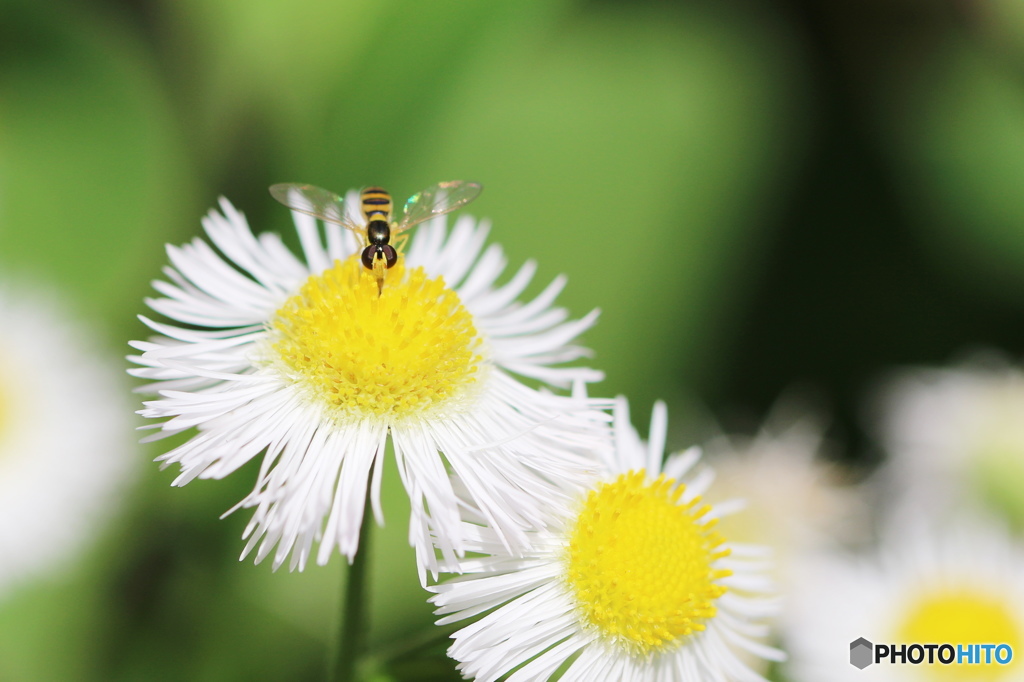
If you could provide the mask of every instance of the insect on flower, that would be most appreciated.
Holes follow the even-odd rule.
[[[451,212],[474,200],[483,189],[479,183],[462,181],[445,181],[414,194],[406,203],[401,221],[395,222],[391,220],[393,205],[391,195],[381,187],[367,187],[360,191],[360,208],[365,224],[358,224],[347,215],[342,197],[323,188],[306,184],[283,183],[272,185],[269,189],[272,196],[290,209],[311,215],[321,220],[341,225],[357,234],[366,245],[361,254],[361,263],[375,275],[379,291],[382,291],[386,270],[394,266],[407,236],[405,232],[410,228],[431,218]],[[390,243],[393,237],[399,237],[395,244]]]
[[[374,244],[354,193],[343,201],[329,192],[301,185],[284,185],[271,190],[291,206],[301,253],[293,254],[275,233],[254,234],[243,214],[225,200],[202,221],[207,238],[168,248],[167,281],[153,282],[161,296],[146,301],[166,322],[142,318],[157,335],[134,343],[133,374],[149,381],[138,390],[153,395],[141,412],[158,430],[151,438],[192,435],[159,457],[163,464],[181,466],[173,485],[232,476],[253,459],[261,460],[252,490],[233,509],[253,509],[243,554],[302,571],[311,555],[322,566],[336,550],[351,561],[358,551],[367,501],[377,522],[383,522],[381,479],[389,449],[409,498],[409,536],[422,580],[456,564],[476,531],[463,523],[461,510],[469,503],[485,517],[509,552],[517,555],[526,550],[530,529],[542,528],[573,491],[591,480],[599,465],[591,454],[606,446],[608,418],[600,402],[550,391],[601,380],[601,372],[570,364],[588,353],[573,341],[597,321],[597,310],[576,321],[553,303],[567,282],[560,276],[529,300],[522,298],[538,267],[530,260],[499,285],[507,260],[498,244],[487,244],[488,225],[463,215],[450,230],[444,213],[476,196],[480,185],[448,182],[415,196],[396,230],[435,215],[410,234],[405,251],[394,244],[389,205],[369,202],[365,212],[387,227]],[[388,271],[386,245],[396,250],[397,263]],[[455,490],[450,473],[469,483]],[[370,270],[360,261],[368,245]],[[357,225],[360,242],[344,226]],[[387,282],[380,289],[373,265]]]

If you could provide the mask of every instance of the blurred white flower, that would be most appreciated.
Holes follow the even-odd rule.
[[[800,553],[838,544],[862,541],[869,534],[867,505],[860,490],[851,483],[852,476],[837,463],[822,459],[823,429],[819,420],[807,414],[798,416],[789,412],[786,405],[780,403],[755,437],[721,436],[705,444],[706,461],[715,471],[715,484],[708,496],[711,501],[742,499],[745,504],[744,513],[731,515],[722,520],[719,531],[736,542],[756,542],[772,548],[776,575],[782,584],[788,583],[790,562]]]
[[[1013,516],[1018,524],[1024,524],[1024,422],[1024,372],[1001,362],[984,362],[980,360],[956,368],[907,370],[891,380],[878,404],[875,422],[890,461],[882,471],[899,503],[934,512],[985,506]]]
[[[630,424],[625,400],[616,406],[614,447],[601,451],[606,469],[569,504],[563,507],[548,528],[531,532],[532,548],[522,556],[509,556],[494,531],[478,518],[465,531],[475,538],[468,549],[482,556],[462,561],[463,574],[432,588],[440,625],[487,614],[455,633],[449,652],[464,675],[479,680],[546,680],[567,663],[562,680],[763,680],[740,662],[739,651],[779,661],[782,653],[757,641],[767,634],[762,620],[775,612],[762,549],[727,542],[717,531],[718,511],[700,500],[712,477],[708,471],[693,478],[689,472],[701,454],[695,449],[663,459],[667,420],[664,404],[655,405],[648,444],[643,443]]]
[[[135,467],[137,449],[120,366],[101,353],[90,329],[84,328],[52,294],[44,294],[27,286],[0,285],[0,593],[21,581],[60,570],[101,533],[104,523],[118,505]]]
[[[755,437],[719,436],[705,445],[706,461],[714,470],[715,480],[706,498],[713,503],[736,499],[744,500],[743,512],[723,517],[717,530],[735,542],[763,544],[772,550],[772,573],[784,598],[793,587],[793,568],[805,553],[862,541],[869,533],[868,508],[857,487],[850,483],[850,476],[836,463],[822,459],[823,429],[819,421],[808,414],[793,413],[790,405],[781,400]],[[767,674],[770,661],[748,654],[744,659],[748,667]]]
[[[1001,530],[976,519],[925,527],[915,514],[915,522],[893,524],[884,532],[882,548],[877,555],[866,558],[840,553],[819,556],[803,565],[783,620],[785,640],[792,659],[786,673],[795,682],[845,681],[860,682],[867,679],[889,682],[945,682],[951,680],[983,680],[987,682],[1018,682],[1024,678],[1020,654],[1024,649],[1024,552]],[[861,637],[874,644],[896,645],[929,644],[1007,644],[1013,649],[1013,660],[1009,665],[956,663],[942,664],[933,653],[933,663],[903,664],[879,661],[862,670],[850,664],[850,645]]]
[[[587,452],[602,439],[608,417],[582,401],[526,387],[509,372],[561,387],[602,377],[588,368],[555,366],[587,355],[571,342],[595,322],[597,311],[571,322],[565,310],[551,306],[566,282],[561,276],[529,303],[517,302],[537,268],[530,260],[503,286],[494,285],[507,263],[499,246],[484,248],[489,228],[463,216],[449,233],[443,216],[418,227],[409,249],[388,273],[383,289],[360,263],[355,235],[332,223],[325,224],[326,246],[313,216],[292,212],[305,257],[299,261],[274,234],[253,235],[243,215],[223,199],[220,213],[211,211],[202,224],[221,255],[199,238],[181,248],[169,247],[168,281],[153,284],[166,297],[147,301],[153,309],[185,326],[144,321],[162,336],[132,345],[142,351],[133,374],[153,381],[140,390],[159,393],[140,414],[160,420],[158,438],[198,427],[197,435],[159,459],[182,466],[176,486],[197,478],[222,478],[262,453],[263,459],[253,491],[236,506],[257,509],[243,536],[249,539],[243,557],[258,545],[257,563],[273,552],[275,569],[291,554],[290,568],[304,568],[314,542],[319,542],[317,563],[326,563],[335,547],[350,559],[356,554],[367,494],[379,524],[381,471],[388,434],[413,508],[409,532],[421,570],[435,571],[467,546],[449,473],[456,472],[508,548],[523,547],[526,528],[544,525],[549,506],[566,497],[563,488],[595,466]],[[352,221],[362,224],[357,198],[351,194],[347,203]],[[429,538],[436,536],[440,561]]]

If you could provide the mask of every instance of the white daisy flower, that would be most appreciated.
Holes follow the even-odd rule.
[[[786,669],[793,682],[847,681],[922,682],[946,682],[950,680],[974,680],[990,682],[1018,682],[1024,678],[1024,666],[1019,659],[1024,647],[1024,552],[1001,531],[977,520],[962,520],[926,528],[920,524],[900,523],[889,529],[878,555],[864,558],[839,553],[816,558],[805,566],[797,589],[789,596],[784,628],[792,663]],[[955,654],[958,645],[982,644],[1007,645],[1013,650],[1013,660],[1007,665],[966,658],[943,664],[936,649],[929,664],[926,651],[919,663],[900,664],[900,658],[882,660],[862,669],[851,663],[851,645],[862,638],[874,645],[952,645]]]
[[[455,633],[449,653],[465,676],[479,680],[527,680],[546,680],[565,665],[561,680],[763,680],[740,661],[740,651],[779,661],[782,653],[757,641],[768,633],[762,620],[775,612],[763,549],[726,543],[716,530],[716,522],[727,506],[714,509],[700,501],[713,476],[708,469],[695,477],[688,474],[701,455],[695,448],[663,460],[667,421],[665,405],[658,403],[653,412],[649,444],[644,445],[629,422],[627,405],[620,398],[615,411],[615,444],[601,453],[607,469],[563,508],[547,529],[533,531],[531,550],[521,557],[509,556],[496,533],[476,518],[468,531],[476,535],[469,550],[484,556],[462,561],[462,575],[431,588],[441,625],[487,614]]]
[[[979,360],[951,369],[925,369],[905,371],[890,382],[879,405],[878,425],[882,441],[891,459],[883,473],[891,477],[893,486],[904,503],[933,511],[940,511],[985,506],[1009,513],[1024,523],[1024,498],[1019,494],[1024,482],[1024,372],[1001,361]]]
[[[0,286],[0,593],[27,578],[58,570],[98,535],[104,521],[114,512],[134,471],[136,445],[132,441],[132,423],[124,399],[124,388],[117,380],[121,370],[98,350],[90,329],[83,328],[51,294],[43,295],[24,286]]]
[[[305,260],[294,257],[275,234],[253,235],[243,215],[224,199],[219,213],[210,211],[202,225],[221,255],[199,238],[180,248],[169,246],[168,282],[153,283],[164,297],[146,302],[179,326],[142,319],[161,336],[132,345],[142,351],[135,374],[154,381],[140,390],[160,394],[139,413],[162,421],[157,438],[197,428],[196,436],[158,459],[182,467],[175,486],[200,478],[222,478],[261,454],[262,462],[253,491],[235,507],[255,508],[242,558],[255,548],[257,563],[273,552],[275,569],[291,554],[290,568],[304,568],[314,543],[319,541],[316,562],[325,564],[335,547],[351,560],[356,551],[367,494],[378,523],[382,523],[379,486],[388,434],[412,505],[410,536],[421,568],[435,571],[464,551],[458,504],[448,474],[457,473],[470,489],[474,500],[512,551],[526,543],[525,528],[543,525],[549,507],[566,494],[561,489],[594,467],[588,454],[608,418],[583,401],[524,386],[511,373],[557,387],[601,379],[601,373],[587,368],[557,366],[588,354],[571,342],[595,322],[597,310],[575,322],[552,303],[567,281],[560,276],[528,304],[517,301],[537,268],[530,260],[504,285],[495,285],[507,262],[499,246],[484,247],[489,227],[463,216],[449,233],[443,215],[418,226],[409,249],[388,272],[383,289],[358,259],[362,245],[338,224],[326,223],[324,244],[315,218],[293,211]],[[350,220],[359,222],[357,194],[347,199]],[[435,532],[440,560],[429,539]]]

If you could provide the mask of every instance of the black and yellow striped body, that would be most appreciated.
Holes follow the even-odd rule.
[[[368,244],[361,254],[362,263],[368,269],[373,270],[378,280],[378,286],[383,287],[383,270],[394,266],[398,258],[397,250],[390,244],[391,232],[390,218],[392,209],[392,199],[388,192],[378,187],[370,187],[362,190],[360,194],[361,208],[366,221],[366,236]]]
[[[399,250],[405,246],[408,230],[413,226],[451,212],[475,199],[483,188],[478,182],[448,181],[435,184],[410,197],[405,204],[401,221],[391,221],[394,207],[390,193],[378,186],[368,187],[360,191],[360,209],[363,221],[353,215],[351,203],[345,205],[343,198],[332,192],[313,185],[293,183],[278,183],[269,188],[272,196],[290,209],[345,228],[364,239],[364,244],[359,256],[362,264],[374,274],[380,292],[383,288],[386,271],[396,265],[400,258]]]
[[[373,220],[382,220],[387,223],[390,223],[393,206],[391,196],[385,189],[378,187],[369,187],[363,189],[360,194],[361,209],[368,225]]]

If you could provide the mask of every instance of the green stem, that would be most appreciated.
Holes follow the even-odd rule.
[[[367,490],[367,497],[360,534],[360,544],[351,564],[346,572],[346,581],[338,637],[331,661],[329,679],[335,682],[356,682],[358,673],[358,665],[366,650],[366,637],[369,630],[367,570],[370,552],[370,539],[375,521],[370,503],[369,490]]]

